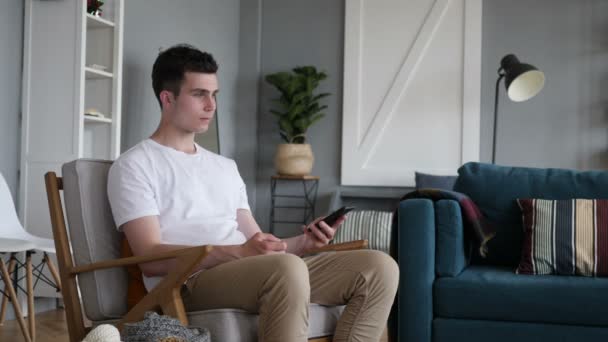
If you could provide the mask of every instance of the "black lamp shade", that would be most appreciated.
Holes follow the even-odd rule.
[[[538,94],[543,87],[545,82],[545,78],[544,73],[540,71],[535,67],[529,64],[521,63],[515,55],[511,54],[504,57],[501,61],[501,68],[504,72],[505,78],[505,84],[508,96],[513,102],[520,102],[528,100]]]

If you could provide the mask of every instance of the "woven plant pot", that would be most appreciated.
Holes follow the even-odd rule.
[[[309,175],[312,170],[314,162],[314,156],[310,144],[279,144],[275,153],[274,162],[276,172],[281,175],[294,176],[302,176]]]

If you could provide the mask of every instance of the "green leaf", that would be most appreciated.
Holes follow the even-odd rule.
[[[328,96],[332,94],[329,93],[323,93],[319,94],[313,97],[311,101],[314,102],[316,102],[323,98]]]
[[[299,105],[294,105],[294,107],[290,109],[287,116],[290,121],[296,120],[303,112],[306,108],[305,106],[301,105],[297,104]]]
[[[309,126],[315,123],[325,116],[325,114],[323,113],[319,113],[315,115],[310,119]]]
[[[270,112],[280,118],[284,116],[286,114],[275,110],[273,110],[271,109]]]
[[[284,117],[279,120],[279,125],[280,129],[286,133],[289,136],[293,135],[293,131],[294,131],[292,122],[286,118]]]
[[[306,131],[307,126],[308,128],[308,123],[306,119],[301,118],[294,121],[294,128],[298,130],[299,131]]]
[[[294,96],[292,99],[292,103],[300,103],[304,101],[306,99],[307,95],[306,93],[299,93],[295,95]]]
[[[318,103],[313,103],[307,107],[306,110],[306,111],[308,114],[310,116],[320,111],[321,109],[321,108]]]
[[[281,107],[285,107],[285,105],[286,101],[283,100],[279,98],[280,99],[272,99],[271,102],[275,104],[280,106]]]

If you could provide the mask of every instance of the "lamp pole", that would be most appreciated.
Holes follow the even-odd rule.
[[[504,78],[505,74],[504,69],[503,71],[502,67],[498,69],[498,74],[499,76],[496,82],[495,91],[494,115],[493,120],[493,133],[492,156],[492,164],[495,164],[496,152],[496,148],[497,126],[497,116],[499,97],[499,87],[500,81]]]

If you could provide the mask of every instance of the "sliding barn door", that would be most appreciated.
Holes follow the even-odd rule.
[[[414,186],[414,171],[437,174],[454,174],[459,166],[468,161],[477,161],[479,157],[480,85],[481,57],[481,0],[346,0],[342,156],[342,185]]]

